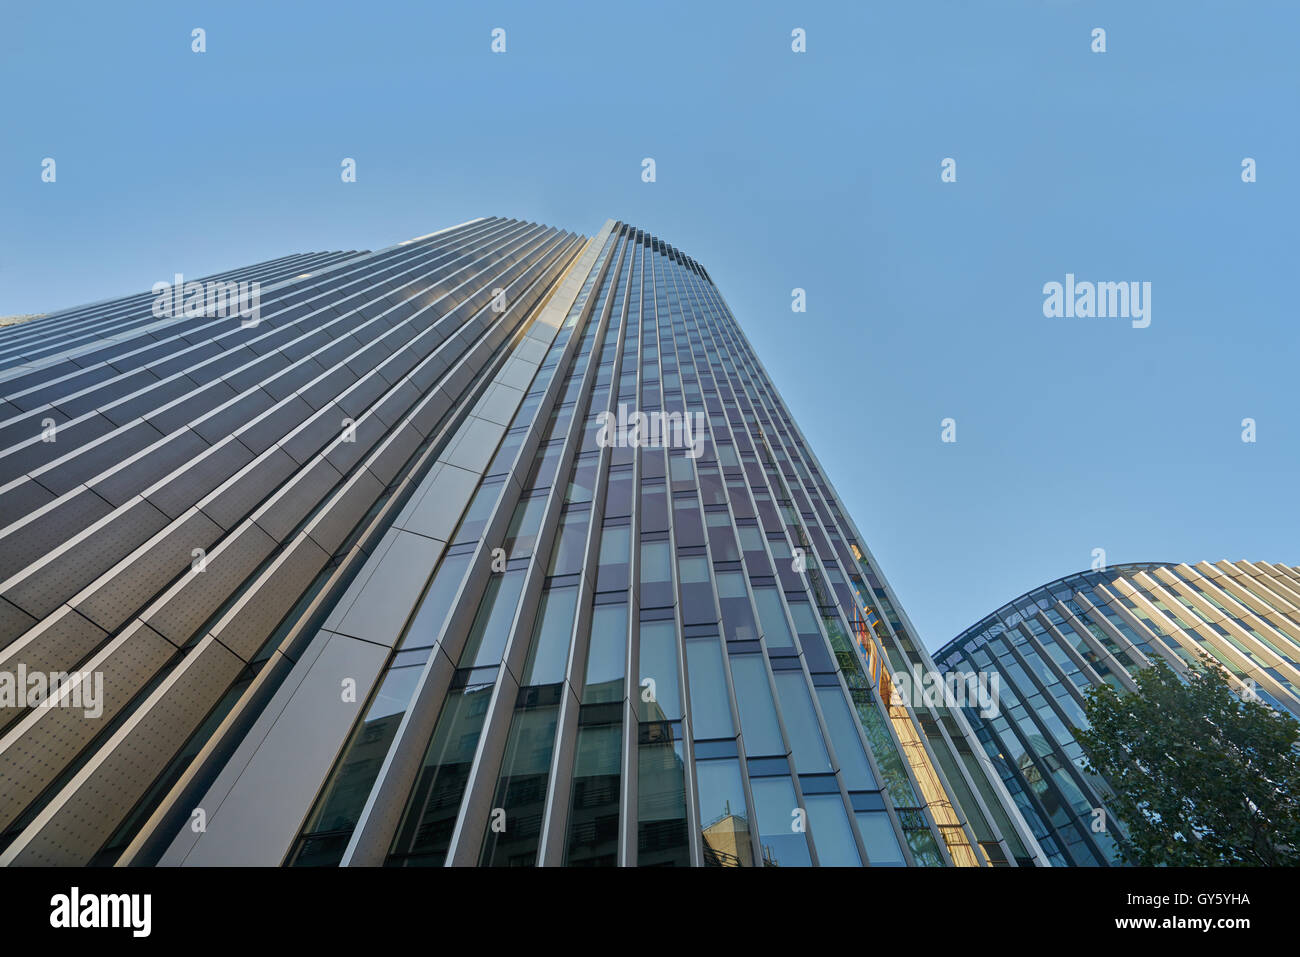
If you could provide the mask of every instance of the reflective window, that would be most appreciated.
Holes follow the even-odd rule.
[[[667,540],[657,541],[643,541],[641,547],[641,605],[645,608],[670,607],[673,603],[672,574],[672,561],[670,544]]]
[[[577,585],[545,590],[541,596],[533,635],[524,669],[524,686],[541,685],[564,681],[578,592]]]
[[[516,710],[504,751],[500,773],[480,858],[480,866],[532,866],[536,863],[562,688],[559,684],[530,692]],[[504,817],[496,817],[496,808],[504,812]]]
[[[642,721],[680,720],[682,716],[679,686],[676,629],[672,620],[644,622],[640,623],[640,640],[638,713]]]
[[[735,733],[730,709],[725,677],[725,669],[720,641],[715,637],[689,639],[686,643],[693,734],[696,739],[733,737]]]
[[[732,657],[731,662],[745,751],[748,756],[782,755],[786,753],[768,680],[768,672],[762,655],[738,655]]]
[[[822,794],[805,794],[808,816],[820,866],[855,867],[861,866],[861,861],[850,822],[841,797],[838,793]]]
[[[596,591],[624,591],[630,583],[629,570],[631,551],[631,525],[614,525],[606,524],[602,530],[600,543],[599,560]]]
[[[564,863],[568,866],[616,866],[618,861],[618,845],[622,735],[622,723],[616,719],[619,712],[617,706],[598,706],[597,710],[580,718],[576,748],[575,766]]]
[[[638,866],[689,866],[689,843],[687,825],[685,782],[685,757],[679,722],[652,721],[640,723],[638,746]]]
[[[778,592],[774,587],[767,586],[754,588],[754,601],[767,645],[770,650],[785,649],[793,649],[794,643],[784,613]]]
[[[527,557],[531,555],[536,541],[536,535],[540,527],[546,504],[546,497],[539,495],[519,502],[508,526],[504,548],[508,558]]]
[[[623,604],[597,605],[593,610],[584,689],[582,701],[583,705],[621,701],[624,696],[624,679],[627,648],[627,606]]]
[[[696,761],[696,777],[698,788],[704,864],[708,866],[750,866],[754,863],[749,823],[739,763],[736,758]]]
[[[487,585],[461,656],[461,667],[482,667],[499,664],[508,638],[524,579],[524,569],[512,569],[491,576]]]
[[[884,810],[855,812],[855,817],[862,840],[865,847],[869,865],[874,866],[905,866],[905,861],[901,846],[888,815]]]
[[[832,770],[828,756],[802,671],[779,671],[774,674],[782,716],[790,736],[794,766],[799,773],[818,773]]]
[[[799,808],[793,786],[788,777],[751,778],[751,788],[755,802],[760,844],[764,866],[812,866],[805,831],[799,831]]]
[[[472,684],[451,691],[440,715],[386,862],[390,866],[441,866],[444,862],[491,697],[493,684]]]
[[[817,695],[836,753],[846,788],[850,790],[876,790],[878,786],[870,767],[869,761],[857,731],[857,726],[843,693],[838,686],[817,687]]]

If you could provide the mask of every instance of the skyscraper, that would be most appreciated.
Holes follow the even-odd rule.
[[[0,862],[8,864],[575,865],[978,865],[1048,861],[960,709],[911,704],[890,694],[901,670],[932,667],[862,540],[704,267],[659,239],[611,220],[590,240],[531,223],[484,218],[375,252],[294,256],[196,283],[159,283],[152,293],[52,314],[0,333],[0,577],[0,673],[48,676],[53,705],[14,700],[0,728]]]
[[[1105,780],[1084,769],[1084,753],[1073,732],[1087,725],[1083,710],[1086,689],[1106,682],[1121,693],[1137,690],[1132,675],[1160,660],[1183,676],[1207,654],[1222,666],[1236,690],[1300,718],[1300,568],[1269,563],[1220,561],[1195,564],[1136,563],[1074,574],[1037,588],[974,624],[933,656],[942,669],[993,672],[1000,678],[1000,713],[985,717],[968,708],[968,718],[1053,864],[1096,865],[1125,863],[1111,830],[1094,828],[1096,808],[1122,833],[1125,825],[1107,807],[1112,790]]]

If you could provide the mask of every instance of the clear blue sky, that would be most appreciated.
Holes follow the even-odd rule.
[[[928,646],[934,648],[995,607],[1034,586],[1089,565],[1096,546],[1112,561],[1243,558],[1299,564],[1296,281],[1300,3],[990,3],[529,3],[140,3],[4,4],[0,26],[0,314],[43,311],[143,290],[178,271],[194,276],[299,251],[379,247],[483,214],[522,217],[592,234],[608,216],[647,227],[707,265],[824,464]],[[1070,272],[1082,279],[1152,282],[1152,326],[1141,330],[1122,320],[1044,318],[1042,285]],[[507,29],[507,54],[489,52],[491,28]],[[358,160],[358,183],[340,183],[342,157]],[[808,313],[791,314],[790,290],[807,289]],[[790,52],[791,28],[807,29],[808,53]],[[1106,28],[1108,53],[1090,52],[1092,27]],[[1240,182],[1244,156],[1258,160],[1258,183]],[[957,183],[940,183],[942,158],[957,159]],[[957,443],[940,443],[942,418],[957,419]],[[191,28],[207,30],[207,53],[190,52]],[[42,158],[57,160],[57,183],[40,182]],[[1257,419],[1258,442],[1241,442],[1242,418]],[[640,181],[644,156],[656,158],[658,182]]]

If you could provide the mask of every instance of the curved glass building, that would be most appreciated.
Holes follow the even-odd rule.
[[[933,656],[940,670],[994,672],[1001,683],[999,713],[983,717],[975,708],[964,709],[982,745],[1049,859],[1056,865],[1099,865],[1124,863],[1112,835],[1094,830],[1095,809],[1105,809],[1110,792],[1106,781],[1083,770],[1083,754],[1073,731],[1085,725],[1083,691],[1104,681],[1120,692],[1135,690],[1132,674],[1160,659],[1183,675],[1206,653],[1219,662],[1243,695],[1251,695],[1300,718],[1300,568],[1266,563],[1218,561],[1195,564],[1137,563],[1078,573],[1034,589],[967,629]],[[1122,831],[1124,825],[1108,812],[1104,818]]]

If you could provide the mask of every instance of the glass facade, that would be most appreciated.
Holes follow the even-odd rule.
[[[208,616],[192,613],[183,627],[146,608],[136,621],[180,642],[179,673],[189,674],[207,639],[226,635],[248,668],[274,662],[262,682],[234,670],[220,686],[237,721],[197,722],[121,802],[140,810],[67,854],[126,853],[123,863],[265,862],[305,866],[979,866],[1046,862],[1009,789],[963,714],[897,701],[890,690],[908,668],[934,669],[851,521],[704,266],[657,238],[612,220],[590,241],[515,220],[488,219],[332,264],[313,282],[288,287],[283,317],[265,330],[306,393],[272,377],[248,390],[284,398],[287,410],[244,448],[279,467],[239,496],[201,504],[219,539],[246,519],[262,536],[316,545],[314,566],[274,542],[205,580],[226,588]],[[5,834],[13,859],[38,862],[53,839],[35,819],[45,808],[75,814],[75,794],[44,781],[11,807]],[[181,812],[203,800],[221,808],[208,834],[186,836]],[[144,683],[123,720],[163,719]],[[229,620],[266,595],[282,601],[253,625]],[[258,351],[216,328],[186,330],[190,339]],[[289,516],[280,486],[321,507]],[[255,843],[238,822],[257,812],[265,819]],[[110,726],[79,759],[112,747]],[[330,413],[314,433],[310,408]],[[274,814],[266,800],[279,772]]]
[[[1073,733],[1087,726],[1083,708],[1087,688],[1106,683],[1122,693],[1136,689],[1133,674],[1161,659],[1180,674],[1202,666],[1200,655],[1209,654],[1238,689],[1300,718],[1300,615],[1300,573],[1290,566],[1224,561],[1187,564],[1134,563],[1070,575],[1027,593],[970,628],[935,654],[934,659],[946,671],[996,674],[1001,692],[996,714],[964,708],[976,735],[1053,865],[1104,866],[1126,863],[1109,827],[1124,832],[1124,824],[1107,807],[1113,793],[1105,780],[1084,769],[1084,754]],[[1100,808],[1109,830],[1094,830]]]

